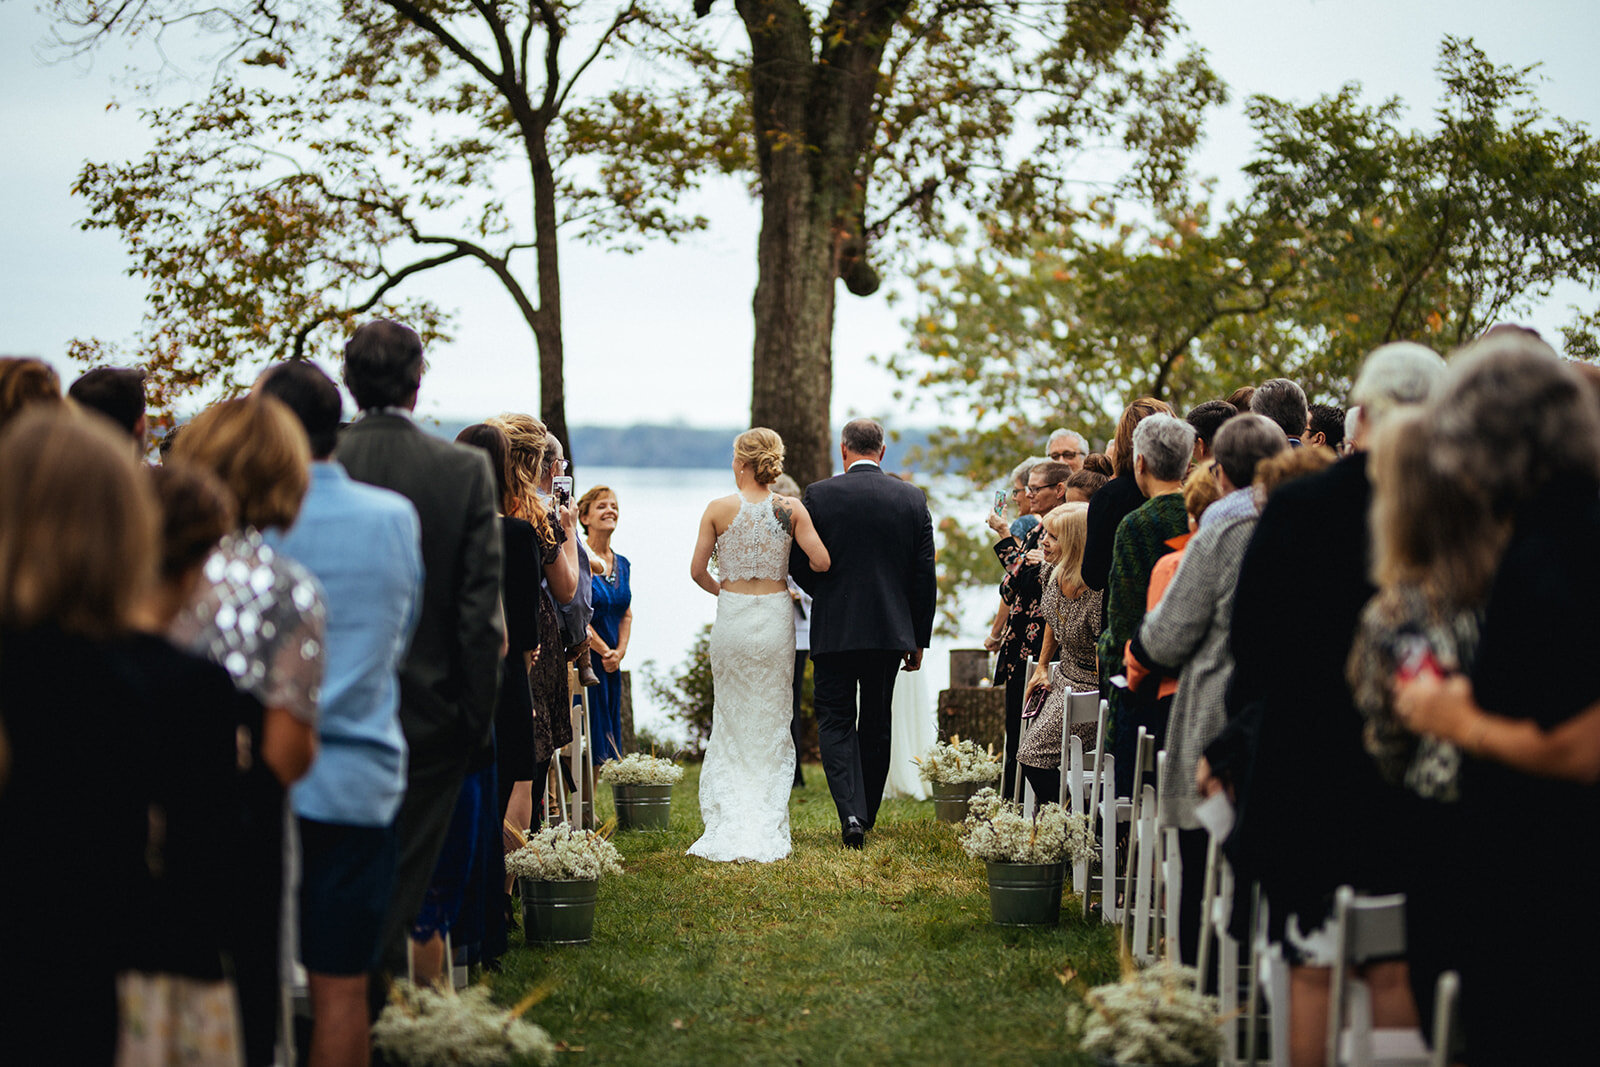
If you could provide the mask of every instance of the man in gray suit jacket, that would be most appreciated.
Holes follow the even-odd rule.
[[[493,478],[485,452],[437,439],[411,421],[423,369],[422,343],[413,329],[381,319],[359,327],[345,347],[344,378],[362,413],[343,435],[335,455],[354,479],[397,491],[412,501],[420,519],[425,582],[418,625],[400,671],[400,717],[409,751],[406,794],[396,821],[399,857],[394,896],[384,923],[383,964],[391,973],[405,973],[406,935],[418,912],[443,844],[470,758],[488,743],[496,701],[503,637],[499,604],[502,556]]]

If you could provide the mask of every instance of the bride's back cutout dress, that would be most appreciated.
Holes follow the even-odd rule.
[[[754,595],[723,591],[718,594],[717,613],[709,644],[715,697],[710,735],[698,788],[705,832],[687,852],[714,861],[776,861],[791,853],[788,805],[796,756],[790,731],[794,658],[794,612],[788,591]],[[743,501],[737,515],[715,543],[720,581],[764,579],[782,582],[787,574],[791,535],[777,519],[770,495],[759,502]]]

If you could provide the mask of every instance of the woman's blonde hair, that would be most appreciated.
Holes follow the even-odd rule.
[[[761,426],[746,431],[738,436],[734,443],[734,457],[749,465],[758,484],[769,485],[783,474],[783,463],[785,448],[781,438],[775,431]]]
[[[1495,517],[1479,487],[1442,472],[1436,462],[1437,447],[1430,416],[1420,409],[1400,408],[1391,413],[1374,431],[1369,467],[1373,488],[1369,514],[1373,541],[1373,578],[1382,589],[1406,584],[1419,587],[1437,601],[1460,607],[1473,607],[1484,600],[1510,532],[1510,519]]]
[[[548,432],[541,421],[526,413],[504,413],[485,420],[487,424],[501,430],[507,438],[507,470],[508,514],[531,522],[545,534],[549,533],[547,515],[537,492],[543,480]]]
[[[5,426],[24,409],[41,401],[52,407],[59,407],[65,404],[58,375],[48,363],[32,357],[0,357],[0,429]]]
[[[1087,519],[1088,503],[1074,502],[1060,505],[1048,512],[1041,520],[1045,528],[1058,542],[1061,556],[1051,572],[1050,579],[1064,592],[1083,588],[1085,584],[1080,571],[1087,537]]]
[[[67,632],[98,638],[126,631],[136,604],[154,579],[158,556],[159,514],[151,485],[134,458],[126,437],[101,418],[54,405],[20,413],[0,436],[0,627],[16,630],[50,623]]]
[[[174,460],[195,464],[215,474],[234,495],[240,524],[262,529],[291,527],[298,514],[310,481],[310,448],[303,426],[287,406],[271,395],[257,393],[218,403],[206,409],[185,426],[169,453]]]

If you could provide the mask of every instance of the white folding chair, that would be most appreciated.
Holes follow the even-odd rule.
[[[1073,727],[1099,719],[1101,702],[1097,691],[1071,692],[1067,698],[1062,730],[1061,789],[1058,801],[1070,811],[1093,819],[1093,809],[1089,804],[1094,785],[1086,778],[1084,752],[1081,739],[1071,732]],[[1088,908],[1088,860],[1076,861],[1073,870],[1073,892],[1080,896],[1085,914]]]
[[[1428,1067],[1449,1067],[1457,1051],[1457,1019],[1460,979],[1456,971],[1446,971],[1440,975],[1436,983],[1432,1051]]]
[[[1218,975],[1217,988],[1220,1033],[1223,1039],[1223,1050],[1220,1060],[1223,1067],[1231,1067],[1239,1061],[1239,1021],[1241,1014],[1238,943],[1229,933],[1234,887],[1231,867],[1221,855],[1220,841],[1213,837],[1208,840],[1207,863],[1202,893],[1200,938],[1197,957],[1197,973],[1204,979],[1215,954]]]
[[[595,786],[588,692],[579,680],[577,669],[568,665],[569,704],[572,726],[572,740],[557,757],[567,761],[574,787],[570,793],[562,792],[566,803],[563,810],[564,820],[575,826],[593,829],[595,821]],[[588,817],[584,815],[584,803],[588,804]]]
[[[1422,1034],[1417,1028],[1374,1028],[1371,998],[1367,985],[1354,974],[1354,969],[1374,960],[1405,954],[1405,895],[1359,896],[1350,886],[1342,886],[1336,891],[1334,919],[1337,954],[1334,965],[1330,993],[1326,1052],[1328,1067],[1428,1067],[1431,1058]]]
[[[1154,915],[1157,840],[1156,817],[1158,800],[1156,786],[1147,782],[1154,777],[1157,764],[1154,738],[1144,727],[1140,727],[1136,739],[1136,761],[1131,794],[1129,852],[1126,867],[1121,943],[1124,948],[1131,946],[1135,959],[1148,959]]]
[[[1037,802],[1031,786],[1027,783],[1014,753],[1006,752],[1006,761],[1015,764],[1016,768],[1012,792],[1008,798],[1022,806],[1024,812],[1030,811]],[[1034,720],[1030,718],[1020,719],[1018,735],[1018,751],[1033,729]],[[1024,679],[1031,679],[1037,666],[1036,660],[1029,658],[1025,665]]]

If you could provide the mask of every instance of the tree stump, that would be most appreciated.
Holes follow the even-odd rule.
[[[948,741],[953,735],[972,740],[981,747],[993,746],[995,752],[1003,751],[1004,742],[1005,692],[1003,687],[965,687],[942,690],[938,700],[938,726],[941,739]]]
[[[978,687],[981,681],[989,677],[990,669],[990,655],[988,651],[981,649],[958,649],[950,651],[950,687],[955,688],[965,688]]]

